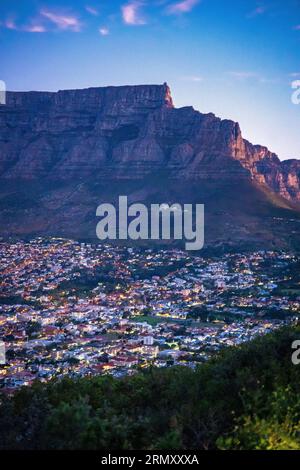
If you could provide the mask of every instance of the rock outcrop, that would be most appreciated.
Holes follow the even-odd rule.
[[[7,105],[0,107],[0,178],[7,180],[35,180],[45,178],[49,180],[82,180],[90,178],[101,180],[117,180],[142,178],[153,173],[163,172],[172,180],[236,179],[249,178],[268,187],[290,201],[300,202],[300,162],[296,160],[282,161],[265,147],[251,144],[243,138],[238,124],[229,120],[221,120],[211,113],[203,114],[190,107],[176,109],[173,104],[169,88],[165,85],[108,87],[52,92],[7,92]]]
[[[173,104],[169,88],[165,85],[157,85],[96,88],[52,92],[7,92],[7,104],[0,107],[0,237],[56,236],[97,241],[95,228],[97,224],[96,209],[101,202],[116,202],[121,194],[128,196],[130,202],[142,202],[147,205],[154,203],[201,203],[205,205],[205,246],[209,249],[281,249],[300,250],[300,160],[282,161],[265,147],[254,145],[243,139],[239,125],[231,120],[221,120],[211,113],[203,114],[190,107],[176,109]]]

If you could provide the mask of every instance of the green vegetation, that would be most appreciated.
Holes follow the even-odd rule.
[[[23,297],[15,295],[7,296],[5,296],[1,294],[0,301],[0,305],[28,305],[34,307],[38,307],[39,305],[39,303],[38,302],[25,299]]]
[[[88,294],[91,290],[98,286],[99,283],[103,283],[107,292],[113,291],[114,288],[118,285],[124,285],[124,283],[120,277],[119,279],[114,275],[115,271],[112,266],[100,266],[102,267],[97,267],[93,270],[78,270],[79,276],[70,280],[67,280],[60,283],[59,287],[51,291],[50,290],[51,295],[55,295],[59,296],[63,292],[71,293],[75,294],[79,296],[84,296]],[[40,295],[41,295],[45,292],[39,291]]]
[[[45,448],[70,449],[114,449],[118,448],[133,449],[185,449],[300,449],[300,367],[291,363],[291,344],[296,339],[300,339],[300,326],[295,326],[282,329],[236,348],[228,348],[206,363],[200,365],[195,372],[186,367],[175,367],[164,369],[151,369],[123,379],[117,379],[107,376],[74,380],[68,379],[47,384],[36,383],[31,387],[21,389],[12,398],[2,397],[0,409],[0,448],[31,449]]]
[[[131,321],[140,322],[145,322],[152,326],[156,326],[157,324],[167,320],[160,317],[157,317],[145,315],[138,315],[140,316],[133,317],[132,316]]]

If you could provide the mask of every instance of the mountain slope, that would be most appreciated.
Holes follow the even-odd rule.
[[[219,119],[211,113],[203,114],[190,107],[176,109],[173,104],[169,88],[165,85],[111,87],[51,92],[8,92],[7,105],[0,107],[0,235],[49,234],[95,238],[95,211],[98,203],[113,201],[120,194],[132,195],[131,201],[158,202],[194,202],[206,204],[207,228],[207,242],[212,243],[228,240],[234,243],[256,241],[273,245],[289,245],[289,237],[297,238],[300,203],[300,160],[282,161],[265,147],[254,145],[243,139],[238,123]],[[224,224],[228,226],[228,233],[224,233]]]

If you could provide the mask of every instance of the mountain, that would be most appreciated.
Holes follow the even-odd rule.
[[[95,88],[54,92],[7,92],[7,105],[0,107],[0,234],[4,236],[13,235],[46,234],[95,238],[96,210],[98,203],[114,201],[119,194],[127,194],[132,201],[157,202],[197,202],[206,204],[207,244],[229,243],[238,244],[245,242],[281,246],[292,244],[299,233],[300,201],[300,160],[281,160],[264,146],[253,145],[243,138],[238,123],[217,118],[213,113],[203,114],[190,107],[175,109],[168,84]]]

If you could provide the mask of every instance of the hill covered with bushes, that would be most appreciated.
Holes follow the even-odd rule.
[[[183,367],[173,367],[165,369],[151,369],[123,379],[115,379],[110,376],[86,378],[76,380],[66,379],[45,384],[37,383],[30,387],[21,389],[12,398],[1,396],[0,411],[0,449],[212,449],[300,449],[300,365],[293,365],[291,358],[293,341],[300,338],[300,325],[279,330],[241,346],[226,349],[213,359],[199,366],[196,371]]]

